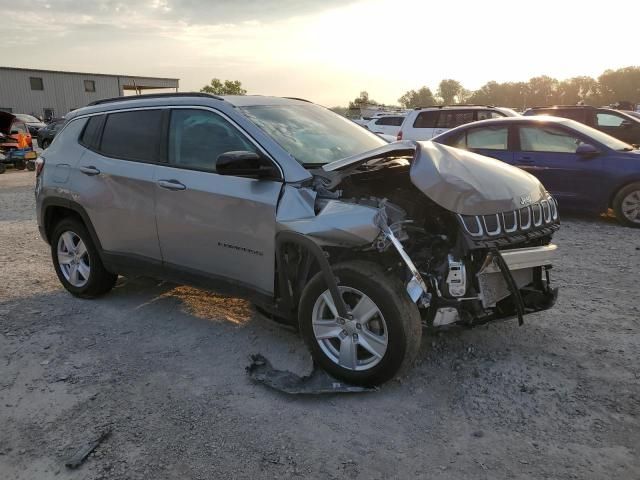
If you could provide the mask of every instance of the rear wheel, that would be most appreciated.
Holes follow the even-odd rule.
[[[93,298],[101,295],[112,289],[118,277],[107,271],[103,265],[93,242],[84,225],[78,220],[74,218],[65,218],[56,225],[51,236],[51,250],[54,266],[59,279],[65,288],[73,295],[84,298]]]
[[[637,228],[640,228],[640,182],[635,182],[621,189],[614,198],[613,203],[613,207],[617,220],[624,225]]]
[[[31,160],[29,160],[26,165],[28,170],[31,171],[35,171],[35,161]]]
[[[23,170],[26,168],[26,164],[24,160],[20,159],[14,162],[14,167],[19,170]]]
[[[300,330],[316,362],[332,375],[347,382],[360,385],[377,385],[405,372],[412,364],[418,352],[422,333],[420,316],[416,305],[412,303],[399,279],[386,274],[381,267],[370,262],[354,261],[336,265],[333,269],[340,282],[339,289],[352,315],[352,319],[339,317],[332,298],[321,273],[317,274],[305,288],[300,302],[299,315]]]
[[[5,172],[6,170],[6,166],[2,163],[0,163],[0,174],[6,173]]]

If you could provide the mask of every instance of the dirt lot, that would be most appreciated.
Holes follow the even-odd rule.
[[[521,328],[513,320],[474,329],[443,332],[426,338],[416,367],[405,381],[388,383],[379,392],[347,396],[289,397],[251,383],[244,372],[249,354],[261,352],[277,366],[303,374],[311,365],[301,339],[263,319],[244,301],[216,296],[203,291],[145,280],[122,280],[112,293],[97,301],[73,299],[60,287],[51,264],[47,245],[39,238],[35,221],[32,172],[10,172],[0,177],[0,479],[193,478],[318,478],[541,479],[640,479],[640,307],[639,301],[640,233],[605,219],[565,218],[556,240],[563,252],[553,272],[562,294],[555,309],[529,317]],[[108,425],[114,432],[77,471],[65,469],[63,460]]]

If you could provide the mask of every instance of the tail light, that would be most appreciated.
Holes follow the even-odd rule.
[[[401,132],[400,130],[397,135],[397,141],[398,141],[402,140],[403,134],[402,130]]]
[[[36,177],[39,177],[42,172],[44,168],[45,162],[45,158],[41,157],[40,155],[35,162],[35,169]]]

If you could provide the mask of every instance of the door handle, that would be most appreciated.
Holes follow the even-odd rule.
[[[170,190],[185,190],[186,186],[178,181],[173,179],[171,180],[158,180],[158,185],[162,188],[164,188]]]
[[[100,170],[93,166],[81,166],[79,169],[82,173],[90,176],[94,176],[100,174]]]
[[[533,163],[533,159],[531,157],[527,156],[523,156],[519,158],[518,157],[518,161],[522,163]]]

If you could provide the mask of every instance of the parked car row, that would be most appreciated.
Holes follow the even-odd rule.
[[[558,201],[560,207],[595,213],[605,212],[611,208],[619,222],[632,227],[640,227],[640,150],[599,130],[570,119],[548,116],[521,116],[488,120],[463,125],[435,137],[433,141],[494,158],[527,171],[539,179]]]

